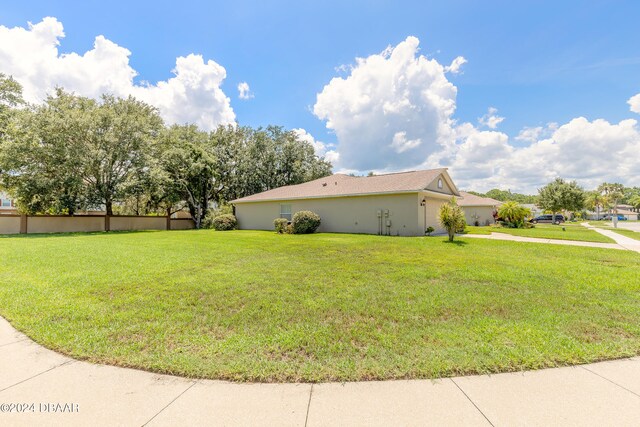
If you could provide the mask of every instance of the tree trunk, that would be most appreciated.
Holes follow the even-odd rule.
[[[113,215],[112,202],[111,200],[107,200],[105,201],[106,215],[111,216]]]
[[[448,232],[449,242],[453,242],[454,241],[455,233],[455,229],[449,229]]]

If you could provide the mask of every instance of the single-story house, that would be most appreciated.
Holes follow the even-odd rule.
[[[622,215],[628,220],[638,220],[639,218],[639,214],[640,213],[618,207],[617,212],[618,215]]]
[[[232,201],[240,229],[251,229],[274,230],[273,222],[275,218],[285,218],[290,220],[297,211],[310,210],[321,216],[320,232],[354,233],[407,236],[423,236],[428,227],[433,227],[436,232],[445,232],[438,222],[438,214],[440,206],[455,196],[461,196],[449,175],[446,168],[438,169],[395,173],[362,177],[336,174],[298,185],[285,186],[238,199]]]
[[[636,220],[640,219],[640,213],[633,211],[621,208],[619,204],[617,211],[618,215],[622,215],[628,220]],[[609,216],[614,215],[608,210],[600,210],[599,214],[593,211],[587,211],[587,220],[601,220],[606,216],[611,217]]]
[[[16,208],[15,201],[11,199],[8,195],[2,192],[0,192],[0,214],[17,214],[17,211],[18,212]]]
[[[495,222],[493,214],[503,202],[490,198],[478,196],[467,192],[461,191],[461,197],[457,199],[458,204],[463,210],[465,214],[465,218],[468,225],[472,225],[487,226]]]
[[[535,204],[522,204],[520,205],[530,210],[533,217],[536,217],[544,214],[544,209],[542,209]]]

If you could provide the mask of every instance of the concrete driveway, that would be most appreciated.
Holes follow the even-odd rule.
[[[618,227],[621,228],[630,230],[638,232],[640,232],[640,222],[619,221],[618,223]]]

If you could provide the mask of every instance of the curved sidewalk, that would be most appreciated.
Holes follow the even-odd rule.
[[[497,240],[502,240],[533,243],[557,244],[558,245],[590,247],[612,249],[627,250],[629,249],[617,243],[605,243],[581,241],[563,240],[556,239],[536,238],[519,236],[503,233],[493,232],[489,235],[463,234],[458,235],[458,237],[465,238],[479,238]]]
[[[581,223],[581,225],[587,228],[595,231],[616,241],[616,243],[625,249],[633,251],[640,253],[640,240],[633,239],[617,233],[609,229],[604,229],[597,227],[595,227],[587,223]]]
[[[515,373],[428,380],[311,384],[238,384],[221,381],[187,379],[135,370],[76,361],[39,346],[0,317],[0,425],[13,426],[49,425],[152,426],[200,425],[255,426],[350,426],[427,425],[502,426],[525,425],[636,426],[640,424],[640,357],[580,366]],[[18,413],[10,404],[27,404],[27,412]]]

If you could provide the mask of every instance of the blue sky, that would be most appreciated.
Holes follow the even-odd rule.
[[[518,148],[533,143],[515,138],[524,127],[544,127],[549,123],[566,124],[581,116],[591,124],[600,118],[613,126],[625,119],[639,119],[626,102],[640,91],[640,32],[638,22],[640,3],[633,1],[499,1],[397,2],[387,1],[315,2],[291,1],[249,2],[93,2],[34,1],[4,4],[0,16],[0,26],[27,28],[27,22],[37,23],[47,16],[55,17],[64,27],[65,37],[60,39],[59,54],[74,52],[81,54],[92,49],[95,37],[99,35],[130,51],[129,64],[137,73],[134,83],[163,81],[171,78],[177,57],[197,53],[227,69],[221,85],[239,124],[258,126],[273,124],[302,129],[340,152],[340,131],[326,128],[326,122],[313,112],[317,94],[335,77],[347,78],[350,70],[336,71],[340,65],[356,65],[355,58],[378,54],[389,46],[396,47],[411,35],[420,40],[418,53],[445,66],[460,55],[467,60],[459,73],[447,73],[447,80],[457,88],[453,120],[478,126],[478,119],[492,106],[503,119],[496,130],[507,135],[509,147]],[[373,161],[370,169],[389,170],[424,164],[424,160],[386,165]],[[240,100],[236,87],[241,81],[248,83],[254,98]],[[496,181],[477,175],[477,186],[492,186]],[[466,185],[475,184],[471,173],[459,173]],[[515,179],[505,185],[524,189],[528,186]],[[573,176],[588,185],[597,177]],[[630,181],[623,173],[602,177]],[[439,157],[447,159],[453,162],[451,153]],[[552,175],[536,177],[541,182]],[[346,163],[342,169],[355,169]],[[433,149],[422,154],[433,155]]]

